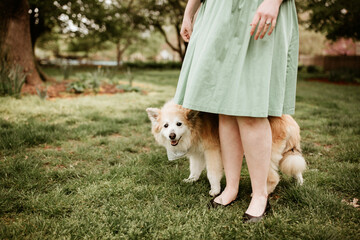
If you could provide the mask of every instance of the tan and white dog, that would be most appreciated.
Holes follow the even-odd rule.
[[[211,186],[210,195],[214,196],[220,193],[220,182],[223,175],[218,128],[218,115],[214,114],[190,110],[176,104],[172,101],[168,101],[161,109],[155,108],[146,108],[147,113],[152,124],[152,133],[158,143],[167,149],[169,160],[173,160],[186,155],[190,160],[190,176],[183,181],[190,182],[198,180],[202,171],[206,166],[207,176]],[[294,119],[289,115],[284,115],[281,117],[269,117],[272,133],[272,147],[271,164],[267,180],[268,194],[274,191],[280,179],[278,172],[279,168],[285,174],[295,177],[300,185],[303,183],[302,173],[306,168],[306,163],[301,153],[300,144],[300,128]]]

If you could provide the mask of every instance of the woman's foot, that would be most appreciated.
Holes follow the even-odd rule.
[[[267,203],[265,209],[262,215],[258,216],[253,216],[249,214],[245,213],[244,212],[243,218],[243,222],[246,223],[255,223],[259,222],[264,218],[268,211],[270,211],[271,207],[269,202],[269,198],[267,201]]]
[[[268,197],[265,195],[253,195],[253,196],[250,203],[248,208],[245,213],[246,214],[256,217],[262,216],[264,213],[265,212],[268,201]]]
[[[228,205],[234,201],[237,197],[238,191],[236,190],[232,190],[228,188],[225,188],[223,192],[212,201],[216,204],[223,205],[225,206]]]

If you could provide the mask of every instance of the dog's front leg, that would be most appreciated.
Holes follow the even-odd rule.
[[[223,167],[221,157],[220,149],[209,149],[204,152],[206,163],[207,172],[207,176],[211,186],[211,191],[210,189],[209,193],[212,197],[220,193],[221,188],[220,183],[221,180],[223,175]]]
[[[198,180],[201,174],[205,167],[205,162],[204,157],[202,154],[198,153],[194,154],[192,154],[189,156],[190,162],[190,174],[188,178],[183,180],[185,181],[183,182],[193,182]]]

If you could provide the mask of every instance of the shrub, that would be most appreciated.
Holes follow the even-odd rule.
[[[78,80],[69,84],[67,90],[69,91],[73,91],[76,93],[82,93],[87,89],[91,90],[96,93],[99,92],[100,87],[101,85],[101,81],[105,79],[105,72],[100,68],[98,68],[97,71],[80,74],[77,74],[77,76]]]
[[[298,65],[298,70],[299,74],[301,72],[306,72],[306,66],[302,65]]]
[[[1,59],[0,57],[0,96],[7,96],[5,95],[11,96],[20,97],[21,90],[24,83],[25,83],[26,73],[23,72],[23,68],[20,65],[16,64],[11,64],[8,55],[5,53],[3,56],[0,52]]]
[[[308,73],[317,73],[322,72],[322,71],[321,67],[313,65],[308,65],[306,69]]]
[[[61,67],[63,75],[63,79],[66,80],[64,79],[69,79],[70,75],[71,75],[72,69],[71,65],[67,64],[63,64],[65,65],[61,65]]]
[[[360,72],[359,70],[347,69],[336,69],[338,70],[333,70],[329,72],[329,81],[336,82],[347,82],[356,83],[360,83]]]
[[[135,69],[180,69],[182,64],[181,62],[141,62],[128,62],[124,64],[125,69],[126,68],[129,67]]]

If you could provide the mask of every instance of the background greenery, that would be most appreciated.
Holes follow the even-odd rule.
[[[241,199],[229,208],[209,210],[206,205],[211,198],[208,194],[209,184],[204,172],[198,182],[191,184],[181,182],[188,176],[188,161],[184,159],[171,162],[167,160],[165,149],[156,145],[150,131],[150,122],[145,111],[146,107],[160,107],[173,96],[179,71],[170,70],[162,71],[134,71],[134,85],[146,90],[147,94],[134,92],[111,95],[104,95],[57,99],[50,101],[41,100],[38,96],[26,96],[21,99],[6,97],[0,100],[0,239],[83,239],[135,239],[144,238],[167,239],[354,239],[360,239],[360,211],[350,203],[360,196],[360,101],[359,86],[348,86],[302,81],[298,81],[296,113],[294,117],[301,127],[303,153],[308,164],[308,168],[304,175],[305,184],[299,188],[292,178],[284,176],[271,198],[272,212],[263,222],[256,224],[243,224],[240,219],[250,200],[250,181],[245,162],[243,168],[239,195]]]

